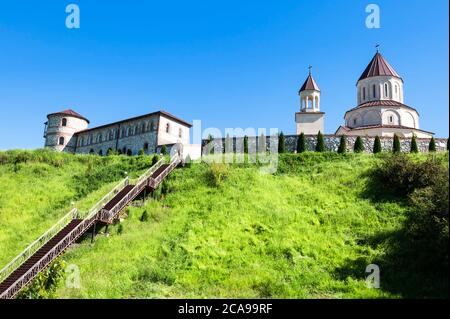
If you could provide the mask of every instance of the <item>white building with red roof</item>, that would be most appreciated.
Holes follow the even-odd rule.
[[[419,115],[416,109],[408,105],[404,104],[404,92],[403,87],[404,83],[401,77],[379,52],[377,52],[358,80],[357,85],[357,106],[346,112],[344,117],[345,121],[345,125],[340,126],[336,131],[336,135],[362,136],[392,136],[396,134],[400,137],[411,137],[414,135],[419,138],[431,138],[435,133],[422,130],[419,125]]]

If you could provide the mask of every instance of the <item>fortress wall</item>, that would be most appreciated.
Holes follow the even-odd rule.
[[[340,136],[336,135],[324,135],[324,143],[327,151],[337,151],[340,143]],[[285,138],[286,152],[296,152],[297,139],[298,135],[286,135]],[[393,145],[393,137],[380,137],[381,145],[383,151],[392,151]],[[307,149],[314,152],[317,141],[317,135],[305,135]],[[364,146],[365,152],[372,152],[374,143],[375,137],[361,137]],[[214,144],[213,146],[215,154],[222,153],[225,146],[225,138],[220,139],[214,139]],[[416,139],[420,153],[421,152],[428,152],[428,148],[430,139],[418,138]],[[411,138],[400,138],[401,151],[406,153],[410,151],[411,143]],[[437,151],[445,151],[447,146],[447,138],[435,138]],[[357,136],[346,136],[347,144],[347,151],[352,152]],[[248,141],[249,149],[258,149],[260,137],[256,138],[249,137]],[[236,152],[236,141],[238,145],[243,145],[243,138],[234,138],[229,142],[234,152]],[[205,155],[205,150],[204,146],[208,144],[208,140],[202,140],[202,154]],[[270,150],[270,144],[269,137],[266,137],[266,150]],[[238,149],[243,150],[242,146]]]

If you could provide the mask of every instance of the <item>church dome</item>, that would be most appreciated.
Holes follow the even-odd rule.
[[[377,52],[361,75],[358,81],[363,80],[367,78],[379,76],[391,76],[396,77],[401,79],[400,75],[396,72],[394,68],[389,64],[379,52]]]

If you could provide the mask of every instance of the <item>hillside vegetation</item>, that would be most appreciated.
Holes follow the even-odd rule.
[[[73,247],[62,257],[68,265],[76,265],[80,271],[81,289],[70,289],[61,284],[55,296],[59,298],[365,298],[448,297],[448,280],[398,265],[393,275],[392,261],[397,236],[407,218],[409,205],[406,197],[392,194],[377,197],[383,186],[373,184],[371,173],[387,155],[317,153],[281,154],[277,174],[262,174],[257,166],[249,165],[195,164],[175,170],[159,190],[141,206],[127,209],[120,224],[110,227],[106,237],[103,229],[93,244],[86,240]],[[43,161],[31,161],[15,164],[4,153],[7,163],[0,166],[2,188],[0,194],[0,250],[4,261],[48,226],[69,208],[73,199],[81,206],[106,192],[111,183],[101,187],[99,182],[92,190],[89,185],[104,174],[111,176],[105,180],[118,180],[122,170],[138,171],[151,161],[145,157],[114,156],[106,158],[52,154],[48,157],[64,160],[61,166]],[[368,264],[377,264],[381,271],[381,289],[368,288],[365,281]],[[88,173],[89,163],[101,164],[95,173]],[[435,155],[443,164],[448,162],[448,154]],[[413,161],[424,161],[427,155],[412,155]],[[17,235],[25,229],[32,229],[34,234]]]
[[[128,172],[131,176],[135,176],[150,165],[152,159],[148,157],[133,157],[119,156],[115,157],[77,156],[53,152],[48,150],[39,150],[35,151],[16,151],[0,152],[0,269],[4,266],[75,206],[82,210],[86,210],[110,190],[116,182],[124,178],[124,173]]]

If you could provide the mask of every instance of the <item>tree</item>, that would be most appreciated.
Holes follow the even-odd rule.
[[[160,152],[162,155],[167,155],[167,149],[166,145],[162,145]]]
[[[306,151],[306,141],[304,133],[302,132],[298,138],[297,141],[297,153],[302,153]]]
[[[357,136],[354,146],[354,152],[356,153],[360,153],[364,151],[364,146],[362,140],[360,136]]]
[[[325,147],[323,134],[319,131],[317,137],[317,141],[316,146],[315,148],[316,152],[323,152],[325,151]]]
[[[434,137],[432,137],[429,143],[429,152],[436,152],[436,145]]]
[[[417,153],[419,152],[417,143],[416,138],[415,134],[414,136],[413,134],[411,141],[411,147],[410,152],[413,153]]]
[[[375,154],[380,153],[382,150],[381,141],[379,136],[377,135],[375,138],[373,150],[374,155]]]
[[[247,154],[248,154],[248,136],[244,136],[244,141],[243,139],[244,147],[244,153]]]
[[[393,143],[393,153],[399,153],[401,152],[400,141],[398,136],[396,135],[398,134],[394,134]]]
[[[285,153],[286,151],[285,142],[285,138],[283,133],[282,131],[279,135],[278,143],[279,141],[278,148],[278,153]]]
[[[340,145],[339,143],[338,151],[336,151],[340,154],[342,154],[346,153],[347,150],[346,139],[345,135],[342,135],[340,139]]]
[[[152,159],[152,164],[151,164],[152,166],[156,164],[159,160],[159,156],[156,154],[155,154]]]

